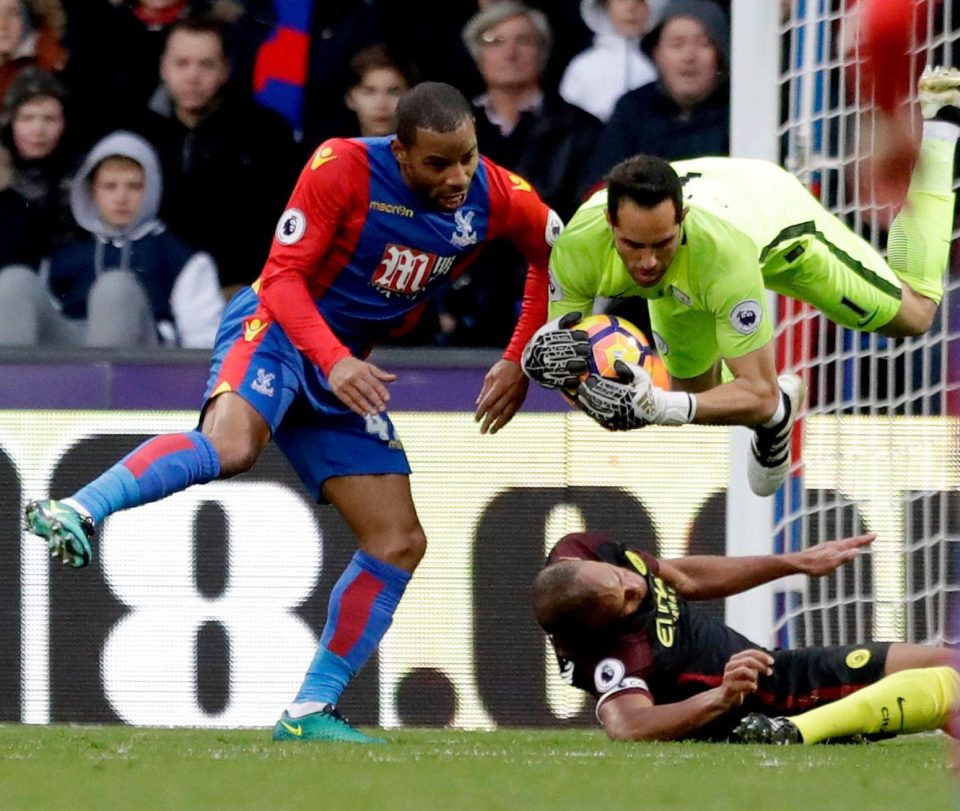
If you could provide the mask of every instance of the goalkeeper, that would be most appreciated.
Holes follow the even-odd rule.
[[[597,698],[597,717],[611,738],[619,740],[702,740],[789,744],[883,737],[946,727],[960,703],[960,676],[954,667],[955,653],[944,648],[902,643],[880,643],[767,651],[686,601],[725,597],[789,574],[826,575],[847,562],[875,538],[870,534],[823,543],[799,553],[741,558],[701,556],[662,561],[596,533],[576,533],[565,536],[553,549],[531,587],[534,610],[541,627],[550,635],[562,674],[572,684]]]
[[[805,394],[802,380],[793,374],[777,377],[772,324],[765,302],[766,289],[808,302],[842,326],[894,336],[920,335],[930,328],[942,295],[942,276],[947,265],[954,204],[952,185],[954,153],[960,126],[960,71],[926,73],[919,86],[924,120],[921,159],[912,177],[907,203],[890,228],[887,263],[876,250],[820,205],[792,175],[768,162],[725,158],[704,158],[670,164],[656,157],[636,156],[617,165],[608,176],[608,187],[591,197],[573,217],[551,252],[550,320],[533,338],[524,352],[524,371],[543,386],[576,389],[578,404],[594,419],[613,430],[690,423],[746,425],[756,429],[747,471],[751,487],[759,495],[774,494],[789,470],[789,435]],[[580,382],[589,348],[584,332],[569,329],[584,314],[592,313],[597,301],[633,296],[648,298],[655,343],[671,379],[670,392],[656,388],[644,370],[618,362],[619,382],[593,375]],[[733,380],[721,381],[721,365],[728,367]]]

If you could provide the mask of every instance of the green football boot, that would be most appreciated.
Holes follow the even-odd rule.
[[[273,741],[314,741],[373,744],[387,743],[384,739],[366,735],[352,726],[333,705],[329,705],[324,710],[296,718],[291,718],[285,710],[273,729]]]
[[[27,531],[47,540],[52,557],[57,558],[64,564],[76,568],[86,567],[92,559],[92,549],[91,542],[96,533],[93,521],[89,518],[81,515],[74,509],[55,500],[29,502],[24,510]]]

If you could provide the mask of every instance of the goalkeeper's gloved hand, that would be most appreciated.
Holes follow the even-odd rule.
[[[643,427],[649,424],[676,425],[692,422],[696,413],[696,399],[690,393],[665,391],[653,385],[651,377],[642,367],[617,360],[613,366],[619,377],[617,381],[591,374],[577,389],[577,402],[589,416],[609,430],[629,430]]]
[[[545,388],[556,388],[575,389],[580,381],[580,376],[588,370],[587,358],[592,350],[585,330],[571,330],[572,326],[581,320],[582,314],[578,312],[570,312],[542,326],[527,344],[522,355],[521,366],[527,376]]]

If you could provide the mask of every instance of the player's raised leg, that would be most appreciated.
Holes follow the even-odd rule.
[[[388,628],[411,575],[425,552],[426,540],[412,501],[407,475],[339,476],[326,481],[323,494],[338,509],[357,538],[360,547],[332,591],[325,625],[318,648],[295,700],[282,715],[274,730],[274,740],[308,740],[368,743],[383,741],[368,736],[351,726],[337,711],[336,706],[346,685],[372,655]]]
[[[747,464],[748,481],[752,491],[759,496],[773,495],[787,477],[791,463],[791,444],[794,425],[806,398],[806,384],[797,374],[779,375],[778,382],[781,395],[779,405],[774,415],[766,424],[755,427]]]
[[[925,114],[934,118],[924,121],[920,156],[911,179],[906,203],[893,222],[888,238],[886,260],[873,246],[822,207],[804,208],[805,200],[795,197],[797,208],[810,215],[810,221],[794,227],[804,235],[775,243],[764,261],[767,286],[778,293],[809,302],[836,323],[846,327],[898,337],[922,334],[930,328],[942,297],[943,275],[948,263],[954,209],[953,176],[954,158],[960,127],[960,110],[946,101],[959,101],[958,93],[941,89],[954,82],[960,88],[960,71],[940,72],[936,91],[927,91],[930,73],[921,80],[921,98],[926,97]]]
[[[249,469],[270,437],[270,430],[263,418],[239,396],[231,393],[218,396],[208,407],[201,430],[156,436],[148,440],[67,499],[35,501],[25,506],[26,529],[47,540],[52,555],[76,569],[88,565],[92,557],[92,542],[98,524],[115,512],[159,500],[193,485],[207,482],[219,477],[226,478]]]
[[[943,294],[943,277],[948,261],[954,213],[954,155],[960,130],[960,71],[939,69],[925,72],[918,83],[921,108],[924,119],[920,158],[912,176],[905,206],[892,222],[887,243],[887,262],[904,285],[901,306],[894,319],[878,331],[892,336],[919,335],[929,329]]]
[[[30,502],[25,508],[26,529],[47,540],[52,556],[75,568],[87,566],[92,558],[92,541],[99,523],[114,512],[154,501],[194,484],[213,480],[220,472],[219,456],[209,438],[198,430],[184,433],[156,436],[147,441],[67,499]]]
[[[232,476],[250,469],[271,437],[272,427],[279,424],[295,394],[296,385],[292,382],[274,386],[274,381],[291,381],[291,375],[284,375],[276,344],[280,339],[275,330],[252,316],[260,304],[250,289],[234,297],[225,312],[215,345],[200,430],[152,437],[68,499],[31,502],[25,509],[26,529],[47,540],[52,555],[75,569],[90,564],[95,528],[112,513],[155,501],[193,485]]]

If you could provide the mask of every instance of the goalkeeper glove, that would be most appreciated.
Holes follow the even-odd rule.
[[[542,326],[534,335],[524,349],[521,366],[525,374],[545,388],[555,388],[576,389],[582,375],[588,371],[587,359],[591,351],[587,333],[582,330],[571,330],[572,326],[581,320],[582,316],[580,312],[570,312]]]
[[[613,366],[619,377],[617,381],[592,374],[578,386],[577,403],[589,416],[609,430],[629,430],[643,427],[649,424],[676,425],[692,422],[696,413],[696,399],[690,393],[665,391],[653,385],[650,375],[641,367],[617,360]]]

